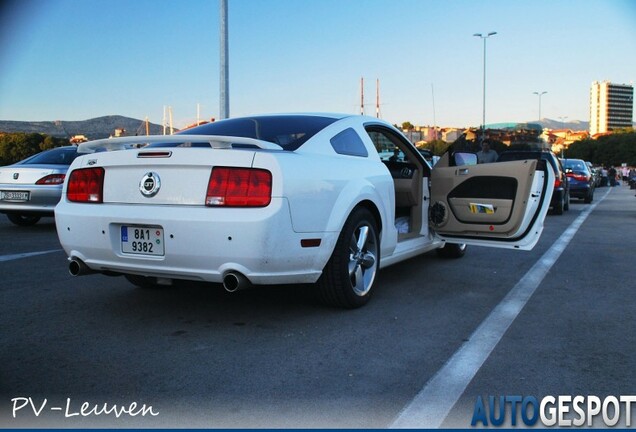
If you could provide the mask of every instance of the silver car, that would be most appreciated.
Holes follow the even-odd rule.
[[[11,222],[17,225],[26,226],[35,224],[44,216],[53,216],[55,207],[60,199],[66,173],[71,163],[78,155],[76,146],[64,146],[39,153],[12,165],[0,167],[0,213],[5,213]]]

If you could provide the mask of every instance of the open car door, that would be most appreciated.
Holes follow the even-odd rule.
[[[476,165],[476,155],[467,153],[451,153],[447,152],[434,167],[431,176],[431,201],[429,209],[429,217],[431,226],[438,236],[450,243],[462,243],[476,245],[529,250],[537,243],[543,228],[543,223],[549,207],[552,194],[555,175],[551,168],[541,160],[527,160],[482,164]]]

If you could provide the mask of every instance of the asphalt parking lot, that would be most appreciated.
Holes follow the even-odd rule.
[[[52,218],[28,228],[15,227],[0,217],[0,427],[95,427],[316,428],[469,427],[478,395],[531,395],[539,399],[547,395],[630,395],[636,386],[636,324],[634,308],[634,259],[636,204],[634,192],[623,186],[597,189],[592,206],[575,200],[563,216],[547,216],[543,237],[531,253],[472,247],[460,260],[444,260],[430,253],[380,271],[373,301],[361,310],[347,311],[316,305],[308,286],[269,287],[230,294],[217,285],[188,284],[154,291],[133,288],[125,279],[94,275],[73,278],[68,274],[66,256],[60,248]],[[133,403],[153,408],[144,415],[97,414],[91,407],[129,406]],[[514,314],[497,314],[498,306],[518,290],[524,297]],[[469,352],[468,361],[460,353]]]

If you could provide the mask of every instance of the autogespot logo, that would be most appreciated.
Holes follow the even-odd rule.
[[[585,396],[578,395],[573,397],[569,395],[546,396],[539,400],[533,396],[505,395],[507,396],[490,396],[486,399],[478,395],[474,408],[471,426],[476,427],[498,426],[507,425],[516,426],[520,419],[522,424],[526,426],[534,426],[540,419],[542,426],[574,427],[585,426],[593,426],[595,419],[602,420],[605,426],[616,426],[623,418],[627,427],[631,426],[631,418],[632,402],[636,402],[636,395],[622,396],[608,396],[602,399],[600,397],[591,395]],[[505,423],[510,413],[509,424]]]

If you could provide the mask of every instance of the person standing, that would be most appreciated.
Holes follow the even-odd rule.
[[[629,179],[629,169],[627,166],[623,166],[621,169],[622,179],[624,183],[627,183]]]
[[[484,141],[482,144],[482,150],[476,153],[477,157],[478,164],[488,163],[492,163],[497,161],[498,156],[497,152],[491,149],[489,141]]]
[[[612,187],[617,185],[618,184],[616,180],[617,180],[617,170],[613,167],[615,166],[611,166],[609,170],[608,169],[609,185]]]
[[[605,187],[603,186],[608,186],[608,168],[605,166],[603,166],[601,172],[601,182],[600,186]]]

